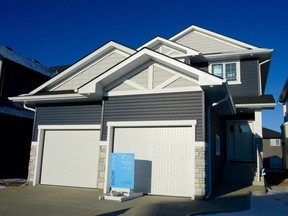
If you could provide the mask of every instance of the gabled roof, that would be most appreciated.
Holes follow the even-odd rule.
[[[69,67],[65,70],[45,83],[34,90],[27,95],[33,95],[39,92],[50,88],[67,79],[67,78],[72,76],[80,70],[102,56],[106,53],[110,52],[116,49],[126,54],[128,56],[127,57],[136,52],[134,50],[123,45],[115,42],[114,41],[110,41],[88,55]]]
[[[220,78],[211,74],[193,67],[175,59],[147,48],[143,48],[121,62],[117,64],[89,82],[74,90],[76,93],[62,94],[52,94],[44,95],[36,92],[32,94],[9,98],[15,101],[27,103],[32,105],[36,102],[40,102],[42,103],[56,101],[60,100],[65,101],[74,101],[102,99],[104,92],[104,88],[147,62],[154,62],[165,66],[175,71],[192,80],[200,86],[209,98],[212,103],[227,97],[225,108],[218,110],[222,114],[235,113],[235,108],[230,94],[228,88],[227,82]]]
[[[169,39],[171,41],[175,42],[180,40],[192,33],[196,33],[203,36],[204,37],[212,39],[215,43],[219,42],[224,45],[227,45],[231,47],[234,47],[235,49],[228,51],[223,52],[219,51],[210,53],[202,53],[205,58],[205,59],[212,60],[222,58],[220,59],[231,58],[231,56],[233,56],[245,58],[250,56],[259,57],[260,61],[261,62],[266,61],[264,60],[270,59],[273,51],[273,49],[260,48],[244,42],[222,35],[206,29],[198,27],[199,26],[192,25]],[[201,50],[198,51],[202,52]]]
[[[102,94],[103,88],[123,76],[127,73],[145,63],[151,60],[164,65],[172,69],[174,69],[183,74],[194,79],[200,86],[209,85],[221,85],[224,81],[220,78],[204,71],[202,71],[175,59],[172,58],[147,48],[143,48],[133,55],[118,64],[101,75],[96,78],[92,80],[75,91],[79,92],[81,94],[91,94],[99,92],[100,96]]]
[[[236,111],[231,96],[229,92],[227,82],[220,78],[204,71],[197,69],[177,60],[147,48],[143,48],[133,55],[126,59],[96,78],[92,80],[75,91],[83,95],[88,95],[88,97],[102,97],[104,92],[104,88],[122,77],[134,69],[142,65],[147,62],[152,61],[166,66],[188,77],[193,79],[205,92],[210,99],[212,103],[220,100],[226,97],[227,99],[227,103],[224,109],[220,109],[218,110],[220,114],[235,113]]]
[[[198,32],[207,36],[209,36],[217,40],[219,40],[237,47],[241,49],[247,50],[254,49],[259,49],[258,47],[242,42],[220,34],[214,32],[194,25],[191,25],[191,26],[187,28],[170,38],[169,40],[174,41],[176,41],[190,33],[194,31],[197,32]]]
[[[14,62],[18,64],[31,69],[38,72],[43,74],[49,77],[56,75],[56,71],[51,68],[45,66],[41,64],[36,60],[34,59],[30,59],[16,53],[10,48],[8,48],[4,46],[0,46],[0,58],[2,55],[2,57]]]
[[[182,52],[186,54],[186,56],[192,56],[199,55],[200,53],[200,52],[194,49],[189,48],[182,45],[166,39],[160,37],[156,37],[143,45],[136,50],[140,50],[145,47],[150,49],[153,50],[157,49],[160,45],[165,45],[178,51]]]
[[[281,133],[264,127],[262,129],[263,139],[266,139],[277,138],[281,139]]]

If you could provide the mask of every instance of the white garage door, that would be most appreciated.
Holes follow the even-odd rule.
[[[96,130],[46,130],[45,133],[42,161],[41,184],[71,186],[81,187],[96,188],[97,186],[98,165],[99,149],[99,139],[100,133]]]
[[[114,153],[135,153],[135,191],[159,195],[192,196],[194,167],[192,158],[193,158],[193,147],[192,127],[156,127],[142,128],[115,128],[114,135]]]

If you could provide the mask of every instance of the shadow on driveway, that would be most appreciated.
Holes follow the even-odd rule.
[[[0,215],[26,216],[55,216],[59,215],[63,216],[67,215],[72,216],[114,216],[118,215],[149,216],[159,216],[163,215],[168,216],[185,216],[201,214],[207,214],[223,212],[230,212],[246,210],[250,208],[250,194],[234,194],[215,197],[205,201],[193,200],[189,198],[173,197],[145,195],[145,196],[123,202],[108,200],[99,200],[99,196],[102,195],[101,191],[94,189],[89,189],[66,187],[38,185],[40,186],[28,186],[0,189]]]

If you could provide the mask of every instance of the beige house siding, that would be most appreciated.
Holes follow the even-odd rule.
[[[192,48],[201,52],[204,54],[213,53],[217,53],[244,50],[239,47],[234,46],[231,44],[229,44],[211,37],[202,34],[194,31],[177,40],[176,42],[185,46]]]
[[[270,143],[270,139],[263,139],[263,153],[264,158],[273,157],[271,156],[276,156],[282,158],[283,154],[282,153],[282,148],[281,144],[280,146],[271,146]]]
[[[55,91],[72,90],[79,87],[88,82],[92,79],[96,77],[108,69],[125,59],[125,57],[119,53],[115,52],[113,52],[113,53],[105,57],[96,63],[91,65],[83,71],[79,73],[57,88],[53,90]]]
[[[167,89],[174,89],[186,87],[197,87],[198,85],[190,80],[176,75],[176,71],[175,73],[164,67],[157,64],[152,63],[137,73],[132,72],[132,73],[131,77],[127,76],[126,80],[117,80],[116,83],[106,87],[106,91],[109,91],[109,94],[117,92],[138,90]]]

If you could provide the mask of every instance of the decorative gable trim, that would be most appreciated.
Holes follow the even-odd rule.
[[[201,54],[199,51],[186,47],[182,45],[166,39],[159,37],[157,37],[155,38],[143,45],[137,49],[138,51],[144,48],[148,48],[155,51],[157,49],[163,45],[182,53],[185,53],[185,55],[182,55],[178,57],[188,56],[195,56]],[[170,56],[169,52],[167,55]],[[171,56],[172,57],[176,57],[178,56]],[[160,53],[162,53],[161,50]]]
[[[104,95],[107,96],[139,94],[145,94],[164,93],[171,92],[194,91],[202,91],[198,83],[198,81],[185,75],[179,73],[155,62],[150,61],[142,65],[137,68],[104,88]],[[154,78],[157,77],[157,79]]]
[[[192,67],[179,61],[146,48],[143,49],[118,64],[98,77],[78,89],[78,93],[83,94],[91,94],[96,93],[96,85],[101,86],[103,88],[122,78],[132,71],[138,68],[148,62],[151,61],[158,63],[161,65],[165,65],[165,67],[175,70],[181,74],[193,80],[199,85],[222,85],[223,81],[222,79],[212,75],[208,73]]]

